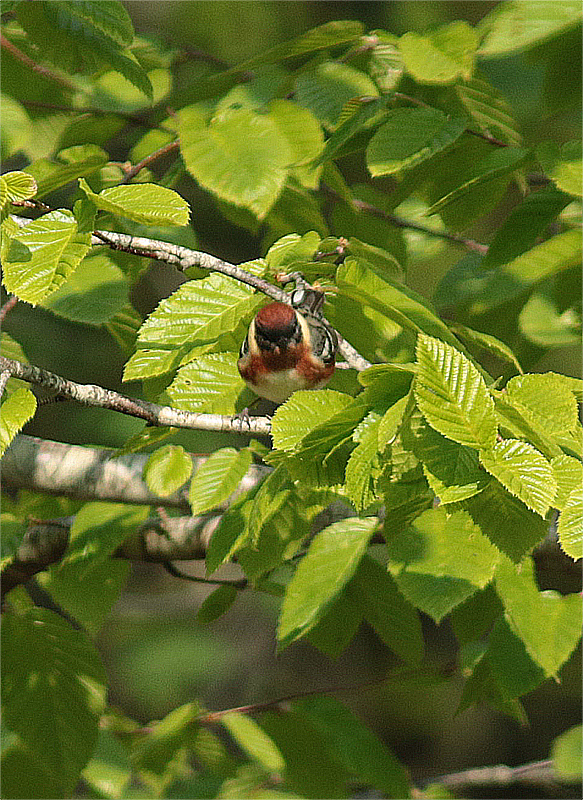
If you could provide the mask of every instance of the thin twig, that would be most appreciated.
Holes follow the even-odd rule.
[[[374,216],[384,219],[399,228],[415,230],[434,237],[443,239],[463,246],[477,253],[484,254],[488,252],[488,246],[469,238],[447,231],[441,231],[433,229],[423,225],[387,212],[380,208],[370,203],[355,198],[351,201],[354,208]],[[328,194],[336,199],[342,199],[338,193],[323,183],[321,188]]]
[[[147,156],[129,169],[125,170],[124,183],[129,183],[140,171],[168,153],[179,149],[179,141],[172,141]]]
[[[119,393],[96,385],[75,383],[38,367],[25,365],[15,360],[0,357],[0,371],[9,370],[12,376],[36,385],[41,386],[85,405],[104,408],[142,419],[155,426],[165,426],[221,432],[269,435],[271,428],[270,418],[265,417],[251,417],[245,420],[236,417],[213,414],[198,414],[127,397]]]
[[[76,87],[70,81],[47,68],[38,64],[18,48],[8,39],[4,35],[0,34],[0,46],[9,52],[18,60],[33,71],[42,76],[59,84],[70,91],[77,91]]]
[[[8,313],[15,307],[18,302],[19,298],[15,295],[11,295],[9,298],[0,309],[0,325],[2,325]]]
[[[132,124],[154,130],[160,130],[174,135],[175,131],[162,125],[149,122],[141,114],[124,112],[119,110],[109,110],[92,107],[75,107],[39,101],[27,100],[19,100],[26,107],[35,107],[68,113],[81,114],[92,114],[98,116],[117,116]],[[147,109],[144,113],[152,113],[154,107]]]
[[[233,712],[251,714],[267,710],[273,708],[277,708],[285,704],[301,698],[319,695],[324,695],[345,692],[351,692],[365,689],[386,682],[392,676],[384,676],[364,683],[348,686],[340,686],[321,689],[310,690],[296,693],[275,699],[258,703],[211,712],[201,715],[198,719],[199,722],[208,723],[213,723],[218,721],[224,716]]]
[[[510,145],[498,139],[490,134],[486,132],[475,131],[471,129],[466,128],[465,132],[471,135],[481,138],[487,142],[501,148],[505,148]]]
[[[169,561],[165,561],[162,565],[167,572],[174,577],[193,582],[214,585],[224,585],[231,586],[241,590],[247,588],[249,584],[248,580],[244,578],[237,580],[204,578],[185,574],[179,570]]]

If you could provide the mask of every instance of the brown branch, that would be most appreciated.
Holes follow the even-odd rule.
[[[38,74],[61,85],[61,86],[70,91],[77,91],[77,88],[70,81],[49,69],[40,65],[33,60],[19,49],[8,39],[4,35],[0,34],[0,46],[13,55],[18,60],[26,66]]]
[[[12,376],[47,389],[84,405],[108,409],[144,420],[149,424],[155,426],[164,426],[212,431],[264,435],[270,435],[271,423],[268,417],[252,417],[245,419],[234,416],[211,414],[201,414],[159,405],[141,400],[129,398],[117,392],[92,384],[79,384],[38,367],[25,365],[15,360],[0,357],[0,371],[9,370]]]
[[[484,254],[488,253],[488,246],[458,234],[446,231],[439,231],[403,218],[387,212],[382,209],[367,202],[354,198],[352,202],[353,207],[356,209],[385,220],[399,228],[415,230],[434,237],[443,239],[463,246],[477,253]],[[341,196],[330,187],[322,183],[322,189],[329,195],[335,199],[342,200]]]
[[[428,227],[386,212],[379,208],[365,201],[354,199],[352,204],[358,209],[364,211],[372,215],[385,219],[392,224],[399,228],[409,229],[418,231],[434,237],[444,239],[453,243],[460,244],[473,251],[485,255],[488,251],[488,246],[458,234],[446,231],[439,231]]]
[[[129,183],[140,171],[168,153],[179,149],[179,141],[173,141],[163,146],[149,155],[127,170],[124,169],[124,183]]]
[[[0,325],[2,325],[7,314],[15,307],[18,302],[19,298],[15,295],[11,295],[8,299],[0,309]]]
[[[192,582],[215,585],[224,585],[231,586],[240,590],[247,588],[249,585],[249,581],[245,578],[237,580],[205,578],[186,574],[177,569],[170,561],[166,562],[163,562],[163,566],[168,573],[174,577],[184,580]]]
[[[218,721],[224,716],[230,713],[241,713],[252,714],[275,708],[281,707],[287,703],[306,697],[331,694],[343,692],[350,692],[362,690],[385,682],[391,679],[391,676],[384,676],[364,683],[348,686],[340,686],[304,691],[267,701],[206,713],[198,717],[198,721],[204,723],[213,723]],[[399,674],[400,679],[403,674]],[[418,671],[414,674],[419,675]]]

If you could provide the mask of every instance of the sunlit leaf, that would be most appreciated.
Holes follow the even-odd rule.
[[[408,32],[399,38],[398,47],[406,70],[418,83],[441,84],[449,83],[459,77],[470,78],[473,70],[474,57],[478,44],[478,38],[473,28],[465,21],[455,21],[443,26],[424,36],[414,32]]]
[[[292,579],[288,585],[284,599],[278,629],[278,637],[280,650],[309,631],[321,618],[332,602],[354,573],[378,522],[376,518],[350,518],[332,524],[316,535],[312,541],[306,555],[300,562]]]
[[[187,481],[192,471],[192,458],[181,446],[173,445],[165,445],[154,451],[149,457],[144,467],[143,477],[151,492],[162,497],[171,495]]]
[[[430,108],[399,108],[387,113],[387,119],[372,138],[366,152],[367,167],[373,177],[394,174],[410,168],[427,159],[451,145],[464,132],[466,121],[458,118],[449,119],[440,111]]]
[[[189,220],[190,210],[187,202],[175,192],[162,186],[149,183],[130,185],[114,186],[97,194],[92,191],[84,179],[80,177],[79,182],[80,187],[91,200],[97,208],[143,224],[166,225],[186,225]]]
[[[461,444],[478,449],[492,447],[495,441],[497,429],[493,401],[481,376],[473,364],[460,353],[442,341],[420,334],[417,341],[417,355],[418,371],[415,381],[415,394],[420,410],[433,428],[448,438]]]

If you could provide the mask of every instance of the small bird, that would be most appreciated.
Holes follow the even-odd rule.
[[[285,303],[273,302],[261,308],[251,323],[247,335],[241,347],[238,368],[243,380],[257,395],[277,403],[283,403],[295,390],[322,388],[331,377],[335,368],[335,357],[338,345],[336,333],[317,312],[305,309],[300,311]]]

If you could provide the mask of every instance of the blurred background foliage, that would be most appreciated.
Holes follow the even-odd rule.
[[[274,611],[270,598],[243,591],[228,614],[206,628],[194,622],[195,613],[210,590],[171,578],[158,566],[139,565],[99,640],[111,682],[111,702],[144,723],[196,697],[211,710],[257,702],[315,688],[360,684],[387,672],[394,658],[364,626],[346,652],[334,663],[303,641],[275,657]],[[451,681],[431,687],[405,682],[339,695],[381,735],[412,770],[414,780],[486,763],[518,764],[548,757],[551,739],[581,719],[580,650],[565,667],[561,686],[549,681],[524,699],[531,726],[526,728],[487,709],[471,709],[453,718],[462,688]],[[126,4],[138,36],[164,43],[169,49],[203,53],[231,66],[324,22],[339,19],[361,20],[370,31],[379,28],[395,34],[426,30],[457,19],[476,25],[497,3],[408,0],[392,2],[254,2],[134,0]],[[547,138],[561,143],[581,136],[581,30],[576,28],[555,39],[522,52],[481,61],[480,68],[510,103],[527,145]],[[24,347],[31,362],[75,381],[95,383],[139,397],[140,386],[120,383],[125,356],[105,330],[74,323],[20,303],[11,313],[5,327]],[[25,432],[52,440],[117,447],[143,426],[137,419],[62,402],[41,408]],[[236,263],[264,254],[261,238],[225,221],[210,198],[187,177],[177,188],[191,203],[194,233],[190,244]],[[460,259],[460,249],[439,241],[407,235],[413,244],[408,266],[408,283],[430,298],[445,273]],[[531,343],[520,355],[529,371],[554,370],[580,376],[580,351],[577,343],[550,349]],[[138,285],[133,301],[146,314],[182,280],[171,268],[154,264]],[[464,234],[488,243],[516,200],[513,189],[494,212],[479,220]],[[456,646],[447,624],[438,627],[425,620],[429,653],[446,663]],[[193,453],[206,453],[233,442],[228,436],[188,431],[174,439]],[[176,67],[174,92],[183,93],[210,69],[208,59],[188,59]],[[348,158],[343,165],[350,183],[369,181],[361,158]],[[475,327],[497,333],[496,316],[504,313],[505,306],[495,309]],[[337,234],[354,235],[358,219],[337,219]],[[113,140],[109,158],[124,158],[132,142]],[[555,576],[548,575],[549,585],[557,586]],[[507,788],[499,796],[512,797]]]

